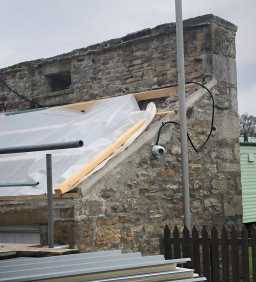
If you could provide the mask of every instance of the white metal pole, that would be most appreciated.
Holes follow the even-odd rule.
[[[190,206],[189,176],[188,155],[187,132],[186,106],[185,87],[185,81],[184,58],[184,47],[183,30],[182,7],[182,0],[175,0],[176,16],[176,42],[177,52],[176,50],[177,58],[177,64],[178,86],[177,92],[179,99],[180,126],[181,138],[182,165],[182,177],[184,200],[184,223],[187,228],[191,231],[192,227],[192,222]]]

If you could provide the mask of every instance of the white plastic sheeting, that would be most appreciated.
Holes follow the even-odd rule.
[[[97,101],[94,106],[84,113],[79,111],[66,108],[53,108],[12,115],[0,114],[0,148],[28,145],[35,145],[82,140],[84,141],[84,146],[80,148],[62,150],[50,151],[53,159],[53,187],[61,183],[81,168],[99,152],[111,144],[126,130],[139,121],[144,120],[146,125],[132,136],[120,150],[121,151],[131,143],[146,127],[152,120],[156,112],[155,104],[151,103],[149,104],[146,111],[141,111],[138,106],[136,99],[130,95]],[[45,154],[48,152],[29,152],[31,153],[0,155],[0,185],[8,183],[24,183],[39,182],[39,185],[32,187],[0,187],[0,196],[33,195],[46,194],[46,173]]]

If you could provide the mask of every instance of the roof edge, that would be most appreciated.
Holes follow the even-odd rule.
[[[176,29],[176,24],[175,22],[158,25],[152,28],[148,28],[133,32],[121,37],[112,39],[84,47],[77,49],[75,49],[69,52],[46,58],[42,58],[28,61],[21,62],[7,67],[0,69],[0,72],[6,72],[19,69],[28,65],[36,65],[54,62],[60,60],[65,60],[70,59],[77,56],[85,55],[88,53],[105,50],[106,49],[111,48],[137,40],[150,37],[154,37],[163,34],[174,33]],[[189,29],[196,28],[202,26],[206,26],[212,24],[216,24],[234,32],[238,31],[237,30],[237,26],[232,23],[212,14],[204,15],[184,20],[184,30]]]

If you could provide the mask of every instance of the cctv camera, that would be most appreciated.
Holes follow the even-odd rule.
[[[153,145],[152,148],[152,154],[157,158],[159,158],[163,156],[166,152],[166,151],[165,147],[164,147],[160,145]]]

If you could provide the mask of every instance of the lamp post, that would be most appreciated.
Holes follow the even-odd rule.
[[[180,124],[181,142],[182,164],[182,181],[183,185],[184,207],[184,223],[190,232],[192,228],[192,220],[190,206],[189,176],[188,157],[187,127],[186,110],[185,84],[184,56],[184,47],[183,30],[182,7],[182,0],[175,0],[176,18],[176,47],[177,49],[176,53],[177,59],[177,65],[178,87],[177,92],[179,99],[179,106]]]

